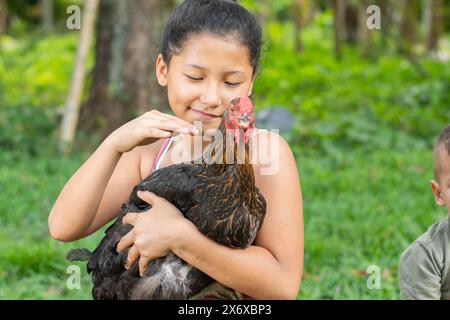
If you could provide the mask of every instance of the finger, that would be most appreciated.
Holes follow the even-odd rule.
[[[161,112],[155,109],[151,111],[144,114],[144,118],[154,120],[154,119],[159,120],[170,120],[177,123],[181,126],[188,127],[192,126],[192,124],[182,119],[170,114],[164,113]]]
[[[145,270],[147,267],[150,260],[151,259],[147,257],[141,256],[139,260],[139,271],[141,278],[144,274]]]
[[[174,121],[175,122],[182,126],[187,127],[189,127],[193,125],[187,121],[184,120],[180,118],[170,114],[161,113],[161,116],[168,120]]]
[[[128,254],[126,262],[125,267],[127,270],[130,269],[139,258],[140,255],[136,245],[133,245],[129,251]]]
[[[166,118],[156,119],[143,119],[143,125],[145,129],[148,134],[154,134],[156,131],[151,129],[158,129],[164,131],[173,132],[177,132],[187,134],[198,134],[199,132],[197,128],[189,123],[188,122],[184,123],[180,123],[176,121],[172,118]]]
[[[133,225],[135,224],[138,217],[138,213],[133,212],[129,212],[123,217],[122,222],[124,224],[129,224]]]
[[[156,138],[166,138],[171,136],[172,135],[172,131],[167,131],[156,128],[151,127],[147,127],[142,129],[143,132],[143,136],[147,137]]]
[[[119,242],[116,247],[116,251],[119,253],[134,244],[134,230],[132,230],[129,232],[124,236],[123,236]]]
[[[188,125],[182,125],[172,119],[168,119],[170,120],[162,120],[156,125],[159,129],[167,131],[171,131],[176,132],[188,134],[197,134],[199,133],[198,128],[189,123]]]
[[[140,198],[147,203],[153,206],[158,202],[159,202],[160,198],[155,194],[153,192],[147,191],[143,191],[141,190],[137,192],[138,197]]]

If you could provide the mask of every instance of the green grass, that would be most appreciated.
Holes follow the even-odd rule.
[[[299,299],[399,299],[396,276],[398,260],[403,249],[438,218],[445,216],[445,212],[436,208],[429,186],[429,181],[432,176],[432,160],[430,150],[424,149],[405,152],[355,152],[338,161],[327,157],[298,155],[298,165],[302,183],[304,206],[305,240],[305,263],[304,278]],[[80,290],[69,290],[65,284],[69,276],[66,271],[71,264],[64,259],[68,249],[76,247],[94,248],[102,235],[101,230],[91,237],[69,244],[56,242],[49,237],[46,222],[52,204],[64,183],[88,155],[76,154],[71,159],[57,158],[51,160],[45,155],[31,158],[24,155],[15,159],[3,157],[0,173],[0,210],[1,214],[0,241],[0,299],[90,299],[90,280],[85,271],[85,265],[79,262],[82,278]],[[369,290],[366,285],[367,277],[364,273],[369,265],[378,265],[382,272],[381,290]]]
[[[400,299],[397,282],[397,268],[400,255],[412,241],[438,219],[445,216],[446,212],[436,207],[428,182],[432,177],[432,159],[430,150],[424,149],[405,152],[391,151],[357,152],[350,154],[339,163],[333,163],[327,159],[300,157],[298,163],[301,176],[304,201],[305,247],[305,274],[299,298],[314,299]],[[376,265],[380,268],[382,276],[380,290],[368,289],[366,271],[369,265]]]
[[[420,60],[429,75],[421,77],[407,60],[392,53],[382,54],[375,60],[363,60],[354,48],[345,48],[343,61],[338,62],[333,59],[329,28],[323,27],[304,30],[305,52],[298,56],[293,51],[290,27],[271,24],[266,28],[271,50],[263,58],[262,71],[255,85],[255,96],[258,108],[280,104],[292,111],[297,119],[294,133],[288,138],[297,160],[303,190],[305,238],[305,269],[299,299],[398,299],[397,266],[401,254],[409,244],[438,219],[446,215],[445,211],[436,207],[429,185],[432,174],[432,143],[442,126],[450,120],[449,95],[450,65],[426,59]],[[50,238],[47,225],[48,214],[63,185],[88,156],[87,152],[76,151],[69,159],[55,154],[56,137],[60,119],[57,112],[67,93],[76,45],[76,35],[70,33],[43,38],[0,39],[0,206],[0,299],[91,299],[91,283],[83,263],[76,263],[81,269],[81,289],[69,290],[66,284],[69,276],[66,269],[72,265],[64,258],[70,248],[81,247],[94,248],[102,236],[101,230],[91,237],[70,244],[60,243]],[[379,266],[381,275],[381,289],[368,289],[366,271],[369,265]]]

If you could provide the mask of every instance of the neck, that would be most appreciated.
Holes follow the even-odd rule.
[[[206,148],[202,156],[204,160],[203,162],[207,164],[229,164],[250,165],[250,149],[249,144],[244,142],[243,136],[243,132],[241,132],[239,143],[236,143],[234,130],[227,130],[223,120],[218,129],[217,134],[213,137],[213,141]]]

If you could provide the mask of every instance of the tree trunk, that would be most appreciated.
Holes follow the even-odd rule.
[[[256,17],[260,25],[261,25],[263,29],[264,27],[267,23],[269,19],[270,14],[269,3],[268,5],[268,0],[259,0],[258,3],[258,8],[256,12]]]
[[[319,10],[319,4],[317,0],[311,0],[307,3],[309,4],[309,8],[307,18],[306,25],[310,25],[313,24],[316,18],[317,14]]]
[[[65,154],[69,152],[74,139],[78,120],[79,112],[85,73],[85,67],[91,39],[94,27],[96,14],[98,6],[99,0],[87,0],[85,4],[84,12],[82,20],[83,21],[78,46],[74,70],[69,95],[65,107],[61,130],[61,138],[59,147],[61,152]]]
[[[174,4],[173,1],[141,0],[127,1],[107,0],[101,3],[97,32],[96,55],[92,83],[87,101],[82,110],[81,123],[82,130],[89,133],[96,131],[102,139],[122,124],[150,109],[158,109],[162,111],[169,109],[165,88],[160,87],[156,80],[155,71],[155,61],[160,50],[163,27],[169,13]]]
[[[295,41],[295,49],[297,53],[301,53],[303,49],[303,45],[301,37],[302,23],[302,5],[301,0],[295,0],[293,7],[293,17],[295,29],[294,31]]]
[[[99,14],[96,25],[95,63],[93,68],[91,84],[89,90],[88,98],[81,108],[80,123],[80,129],[89,133],[96,131],[97,127],[104,128],[109,122],[118,122],[113,119],[117,117],[115,107],[112,102],[109,80],[111,71],[110,67],[112,56],[112,46],[114,35],[115,25],[122,23],[117,18],[117,12],[118,0],[100,0]]]
[[[358,4],[348,3],[345,8],[345,31],[342,35],[348,43],[357,44],[359,35],[359,15],[362,13],[359,11],[360,7],[360,2],[356,3]],[[364,0],[357,0],[362,1]],[[365,11],[364,14],[365,16]]]
[[[367,58],[373,56],[373,46],[372,31],[367,26],[367,13],[366,11],[369,5],[366,0],[360,0],[358,3],[358,38],[362,53],[363,56]]]
[[[401,6],[401,16],[400,33],[399,50],[401,53],[409,55],[412,51],[412,47],[414,42],[415,34],[416,30],[415,25],[414,9],[412,1],[408,0],[402,0],[400,4]]]
[[[393,8],[392,7],[388,0],[379,0],[380,11],[381,15],[381,45],[384,51],[387,47],[388,45],[388,39],[389,39],[391,35],[392,13]]]
[[[427,19],[426,30],[426,49],[428,53],[432,54],[436,52],[438,48],[439,36],[441,32],[442,22],[442,0],[429,0],[428,2],[429,10]]]
[[[7,0],[0,0],[0,36],[1,36],[6,33],[7,29],[7,16],[8,18],[7,9]]]
[[[342,44],[343,36],[345,33],[345,22],[346,0],[334,0],[332,1],[334,12],[334,32],[335,54],[336,60],[340,60],[342,55],[341,50],[342,52]]]
[[[53,9],[53,0],[41,0],[42,12],[42,20],[45,32],[49,33],[53,32],[54,28]]]

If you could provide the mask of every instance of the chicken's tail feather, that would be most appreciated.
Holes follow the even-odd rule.
[[[82,249],[73,249],[69,251],[66,258],[70,261],[85,261],[89,260],[92,255],[92,252],[85,248],[80,248]]]

